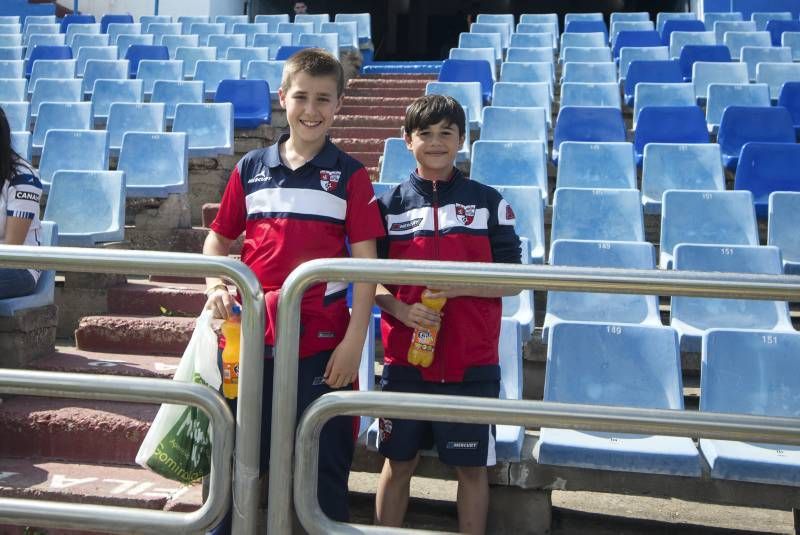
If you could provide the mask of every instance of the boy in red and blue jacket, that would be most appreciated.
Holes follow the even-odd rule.
[[[465,138],[465,116],[462,107],[452,97],[429,95],[417,99],[407,110],[404,127],[407,146],[414,156],[418,166],[409,178],[378,200],[388,237],[379,244],[379,257],[397,259],[521,263],[520,241],[514,230],[515,218],[513,209],[494,188],[465,178],[452,164]],[[419,303],[424,286],[378,286],[376,301],[382,310],[382,333],[384,352],[383,391],[488,397],[498,398],[500,387],[498,344],[502,311],[502,296],[519,292],[472,287],[439,289],[436,296],[448,298],[441,314]],[[487,466],[495,465],[494,425],[380,419],[379,450],[386,458],[376,498],[376,524],[399,527],[403,520],[408,501],[410,480],[419,458],[419,451],[436,445],[440,460],[454,467],[459,481],[458,500],[459,525],[461,533],[484,533],[488,506]],[[427,368],[410,365],[407,356],[414,329],[440,326],[433,364]]]

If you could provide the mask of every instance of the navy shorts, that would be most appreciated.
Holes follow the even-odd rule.
[[[436,447],[440,461],[452,466],[492,466],[496,464],[495,443],[495,425],[490,425],[380,418],[379,423],[378,450],[383,456],[395,461],[408,461],[414,459],[419,451]],[[469,369],[462,383],[442,383],[421,381],[418,369],[406,366],[385,366],[382,381],[382,391],[392,392],[498,398],[500,389],[499,366],[484,366]]]

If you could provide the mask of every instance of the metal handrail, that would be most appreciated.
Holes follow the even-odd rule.
[[[497,288],[644,294],[794,301],[800,300],[800,278],[792,276],[708,273],[704,272],[618,269],[422,261],[341,259],[321,259],[302,264],[289,275],[283,284],[278,310],[279,329],[276,342],[270,455],[268,532],[278,534],[291,533],[291,489],[285,482],[292,480],[293,441],[295,435],[300,309],[302,295],[313,284],[328,281],[426,285],[431,287],[454,286],[484,286]]]
[[[5,369],[0,371],[0,393],[80,399],[108,400],[141,403],[168,403],[194,406],[204,411],[210,418],[213,448],[211,454],[210,490],[208,498],[199,510],[188,513],[169,512],[126,507],[77,503],[63,503],[30,499],[0,498],[0,523],[23,524],[33,523],[38,526],[57,528],[89,529],[122,533],[172,533],[181,534],[206,530],[218,523],[227,511],[230,483],[234,420],[227,405],[219,394],[207,387],[198,384],[147,378]]]
[[[365,416],[506,425],[559,428],[590,431],[605,431],[653,435],[687,436],[726,440],[736,440],[800,445],[800,419],[793,418],[711,413],[558,403],[539,401],[526,401],[385,392],[334,392],[325,395],[310,405],[303,415],[298,428],[294,491],[296,512],[303,526],[310,534],[389,534],[422,533],[417,530],[342,523],[330,519],[320,508],[317,492],[319,437],[323,425],[334,416]]]
[[[55,247],[33,247],[0,245],[0,266],[76,272],[151,275],[176,275],[188,277],[222,276],[237,286],[242,302],[242,335],[240,357],[239,400],[236,421],[236,438],[234,458],[233,497],[233,534],[254,534],[258,516],[259,496],[260,434],[265,314],[264,299],[261,285],[250,269],[240,261],[225,257],[184,253]]]

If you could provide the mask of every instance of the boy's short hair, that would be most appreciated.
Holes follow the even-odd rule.
[[[319,77],[330,76],[336,80],[337,90],[337,96],[341,96],[344,91],[344,72],[341,63],[331,54],[323,49],[315,48],[308,48],[297,52],[287,59],[283,70],[281,88],[284,93],[288,92],[291,86],[293,77],[302,72],[314,77]]]
[[[405,133],[410,136],[415,130],[423,129],[443,121],[449,124],[454,124],[458,128],[459,136],[465,136],[465,113],[463,108],[453,97],[441,95],[429,94],[418,98],[407,108],[404,123]]]

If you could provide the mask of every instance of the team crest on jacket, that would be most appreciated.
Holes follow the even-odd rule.
[[[338,187],[338,183],[340,179],[341,175],[341,171],[334,171],[320,170],[320,183],[323,189],[328,192],[334,191]]]
[[[511,206],[507,204],[506,207],[506,218],[507,220],[511,220],[515,219],[515,214]]]
[[[456,217],[460,222],[466,226],[469,226],[473,222],[475,214],[476,205],[467,205],[455,204]]]

